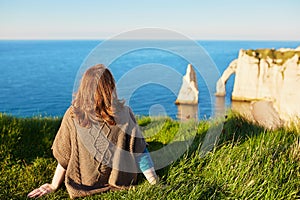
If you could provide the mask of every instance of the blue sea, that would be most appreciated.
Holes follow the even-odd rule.
[[[72,95],[76,90],[81,73],[90,65],[97,63],[104,63],[110,68],[118,84],[118,91],[119,97],[124,99],[132,108],[135,114],[142,115],[157,115],[164,114],[176,119],[177,108],[174,103],[178,94],[187,65],[192,60],[197,73],[199,92],[199,118],[210,118],[214,112],[214,84],[218,77],[214,77],[210,79],[211,73],[215,73],[216,69],[221,74],[226,69],[230,62],[236,58],[240,49],[275,48],[295,48],[300,46],[300,41],[196,41],[195,44],[200,47],[201,51],[194,51],[192,47],[186,46],[179,41],[152,41],[119,41],[117,45],[100,46],[106,42],[93,40],[1,40],[0,45],[0,112],[20,117],[43,116],[62,116],[72,101]],[[234,75],[227,82],[226,106],[230,106],[230,98],[234,81]]]

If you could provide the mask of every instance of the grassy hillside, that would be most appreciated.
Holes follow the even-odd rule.
[[[195,137],[188,151],[175,162],[164,168],[157,171],[162,181],[158,186],[150,186],[143,177],[139,175],[139,185],[133,189],[126,191],[110,192],[85,198],[86,199],[296,199],[300,195],[300,140],[296,129],[282,129],[274,131],[267,131],[246,121],[238,116],[230,114],[226,119],[219,142],[215,149],[204,157],[200,156],[201,143],[206,133],[214,124],[202,120],[196,128],[192,123],[183,125],[170,119],[152,119],[148,117],[139,118],[138,121],[142,128],[152,151],[160,148],[173,141],[181,126],[191,132]],[[0,188],[0,199],[25,199],[28,192],[42,184],[51,180],[56,164],[51,153],[51,145],[62,119],[57,118],[16,118],[0,114],[0,159],[1,165]],[[67,199],[68,195],[64,186],[55,193],[48,195],[44,199]]]

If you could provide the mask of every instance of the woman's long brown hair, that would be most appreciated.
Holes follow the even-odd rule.
[[[116,107],[123,105],[117,98],[115,87],[115,81],[110,71],[102,64],[98,64],[90,68],[85,72],[83,76],[78,90],[72,103],[73,107],[73,116],[81,126],[89,128],[93,122],[98,121],[104,121],[111,125],[115,125],[115,111]]]

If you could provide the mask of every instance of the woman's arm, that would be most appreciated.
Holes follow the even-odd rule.
[[[153,185],[158,183],[158,177],[154,169],[154,165],[152,160],[150,156],[150,154],[147,148],[145,148],[144,152],[139,156],[137,158],[137,162],[139,167],[150,184]]]
[[[52,180],[51,184],[47,183],[43,185],[38,188],[35,189],[28,194],[28,197],[31,198],[37,198],[49,193],[56,191],[59,187],[63,181],[64,179],[66,170],[59,164],[58,164],[56,168],[56,170]]]

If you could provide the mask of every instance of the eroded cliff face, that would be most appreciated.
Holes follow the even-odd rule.
[[[240,50],[238,59],[232,62],[228,68],[224,72],[217,84],[217,95],[221,95],[225,94],[225,89],[224,91],[221,84],[225,84],[231,74],[235,73],[235,78],[232,96],[232,100],[251,101],[266,101],[271,102],[282,120],[287,121],[296,117],[300,117],[300,46],[296,49],[268,49],[246,50]]]

